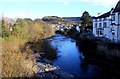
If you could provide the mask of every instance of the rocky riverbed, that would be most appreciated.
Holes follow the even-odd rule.
[[[36,77],[46,79],[47,78],[51,79],[55,78],[53,79],[60,78],[70,78],[70,79],[74,78],[74,76],[68,73],[61,70],[59,66],[55,66],[51,65],[52,61],[53,60],[49,60],[46,58],[41,57],[38,53],[36,56],[36,60],[34,66],[33,65],[33,70],[36,74]]]

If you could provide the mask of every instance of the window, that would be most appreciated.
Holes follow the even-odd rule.
[[[100,30],[96,29],[96,35],[99,35],[99,31]]]
[[[102,27],[102,25],[103,24],[99,23],[99,27]]]
[[[111,33],[113,31],[115,31],[113,26],[111,29]]]
[[[112,20],[115,21],[115,14],[112,15]]]
[[[95,23],[95,28],[97,28],[97,23]]]
[[[107,23],[105,21],[103,24],[103,27],[107,27]]]
[[[103,30],[98,31],[100,32],[100,35],[103,35]]]
[[[97,22],[97,19],[94,20]]]
[[[104,30],[96,29],[96,35],[99,35],[97,36],[101,35],[102,36],[104,32],[102,31]]]

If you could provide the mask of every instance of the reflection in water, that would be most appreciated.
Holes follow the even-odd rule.
[[[76,77],[78,77],[84,79],[94,79],[98,78],[96,79],[107,78],[111,78],[111,77],[101,71],[101,68],[97,67],[98,66],[91,65],[84,61],[83,58],[84,58],[82,54],[76,45],[75,40],[71,39],[61,35],[57,34],[53,36],[54,37],[50,39],[51,41],[51,45],[55,48],[57,48],[58,52],[58,57],[53,61],[53,65],[57,65],[58,66],[63,70],[72,74]]]

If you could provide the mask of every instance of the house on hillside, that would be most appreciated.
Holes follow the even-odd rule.
[[[116,42],[120,41],[120,0],[119,0],[115,8],[114,9],[110,9],[112,10],[104,14],[94,18],[93,21],[93,34],[97,37],[104,37]]]

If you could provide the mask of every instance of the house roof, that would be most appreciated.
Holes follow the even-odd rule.
[[[110,12],[112,12],[110,11],[106,13],[104,13],[104,14],[97,17],[94,17],[94,19],[103,18],[105,18],[110,16]]]
[[[120,0],[119,0],[114,10],[112,8],[111,11],[108,12],[103,14],[104,15],[97,16],[99,17],[94,17],[93,19],[103,18],[108,17],[109,17],[112,10],[113,10],[113,13],[118,12],[120,12]]]
[[[120,12],[120,0],[119,1],[116,6],[113,12]]]
[[[103,15],[97,17],[99,18],[103,18],[111,16],[110,15],[110,13],[111,11],[108,12],[103,14]]]

